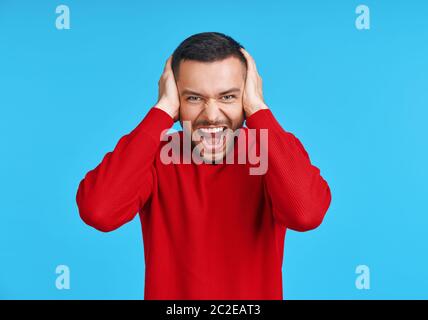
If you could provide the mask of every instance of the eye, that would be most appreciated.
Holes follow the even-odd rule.
[[[230,101],[234,99],[235,97],[235,95],[227,95],[223,96],[220,98],[224,101]]]
[[[201,98],[196,96],[190,96],[185,100],[192,102],[197,102],[201,100]]]

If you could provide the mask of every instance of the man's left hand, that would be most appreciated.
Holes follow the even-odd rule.
[[[262,79],[258,73],[254,59],[251,56],[245,49],[241,48],[241,51],[245,57],[247,61],[247,72],[246,79],[243,96],[243,107],[247,118],[257,111],[263,109],[269,109],[265,103],[263,98],[262,83]]]

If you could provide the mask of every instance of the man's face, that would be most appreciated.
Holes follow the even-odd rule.
[[[192,146],[198,149],[204,160],[215,161],[222,159],[230,149],[233,139],[225,139],[223,132],[227,129],[234,131],[242,126],[244,119],[244,114],[242,102],[242,97],[245,83],[246,69],[245,65],[236,57],[230,57],[220,61],[210,62],[203,62],[188,60],[180,61],[179,72],[176,82],[180,98],[180,123],[191,121],[190,131],[193,137],[197,137],[196,141],[192,141]]]

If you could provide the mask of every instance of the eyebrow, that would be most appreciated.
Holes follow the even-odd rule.
[[[186,89],[182,91],[181,95],[190,95],[203,96],[203,95],[195,91],[190,90]],[[225,91],[219,93],[220,96],[235,92],[239,92],[241,91],[240,88],[232,88]]]

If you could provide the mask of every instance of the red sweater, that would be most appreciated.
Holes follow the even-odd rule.
[[[259,129],[268,129],[268,171],[263,175],[249,175],[248,164],[194,164],[163,164],[160,157],[160,149],[166,142],[159,139],[162,131],[173,126],[173,120],[167,113],[153,107],[134,130],[120,139],[113,152],[107,153],[100,164],[88,173],[81,182],[77,194],[77,202],[81,218],[89,225],[103,232],[111,231],[130,221],[139,213],[142,226],[146,269],[144,299],[283,299],[282,280],[282,268],[284,241],[286,228],[301,231],[314,230],[322,221],[331,201],[330,190],[319,169],[312,165],[305,149],[296,137],[283,129],[268,109],[259,110],[247,118],[245,132],[250,128]],[[170,134],[183,138],[183,131]]]

